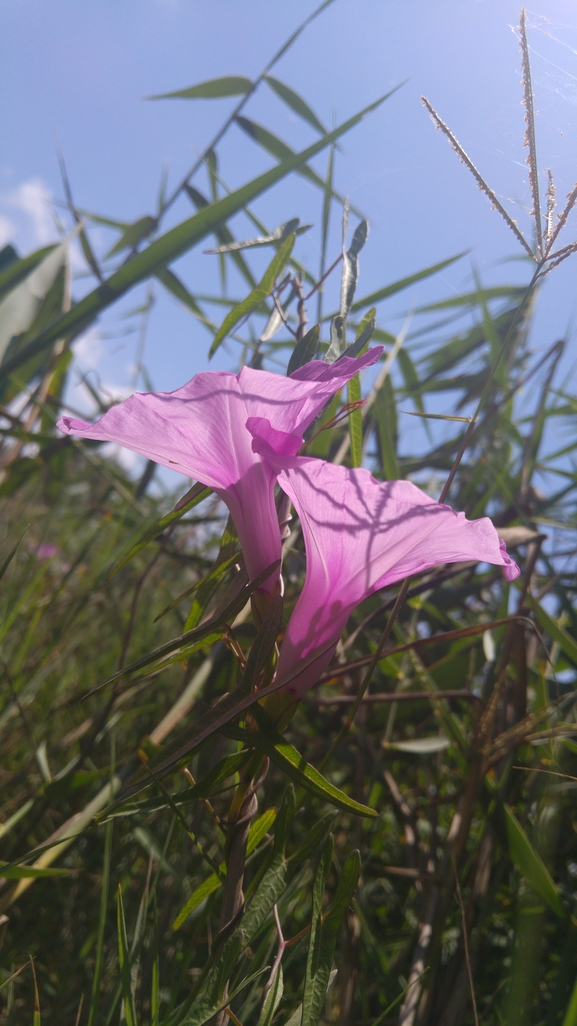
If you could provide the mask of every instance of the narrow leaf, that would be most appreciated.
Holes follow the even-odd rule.
[[[360,467],[362,463],[363,447],[362,412],[357,408],[351,410],[348,418],[349,428],[351,461],[353,467]],[[361,401],[361,388],[359,375],[357,375],[349,381],[347,395],[349,403],[355,403]]]
[[[137,1026],[136,1012],[134,1004],[130,958],[127,937],[121,886],[118,884],[117,915],[118,947],[118,953],[124,1014],[128,1026]]]
[[[422,755],[433,754],[445,750],[450,747],[451,743],[449,739],[442,737],[432,737],[396,742],[388,742],[382,741],[382,746],[388,750],[394,750],[412,754],[418,754]]]
[[[268,75],[264,78],[266,83],[285,104],[304,120],[306,121],[321,134],[326,134],[326,129],[322,124],[313,111],[303,98],[288,86],[272,76]]]
[[[291,744],[277,732],[261,706],[254,705],[253,714],[259,725],[260,732],[251,732],[229,724],[222,731],[229,736],[247,743],[251,743],[262,751],[286,773],[298,786],[302,786],[319,798],[354,814],[373,818],[378,815],[375,811],[351,798],[323,777],[321,773],[309,764]]]
[[[15,250],[11,247],[6,247],[1,251],[0,256],[10,249],[14,255],[14,260],[2,262],[0,273],[0,299],[24,279],[48,256],[56,249],[56,244],[41,248],[24,258],[18,258]]]
[[[174,931],[178,930],[191,913],[211,894],[222,886],[222,882],[214,872],[193,893],[175,919],[172,927]],[[251,825],[248,836],[246,854],[250,855],[260,844],[274,823],[277,813],[276,809],[272,808],[268,810]],[[226,873],[226,864],[221,862],[220,869],[222,873]]]
[[[345,334],[344,319],[339,313],[332,318],[330,329],[330,340],[329,347],[325,355],[325,362],[332,364],[342,355],[345,342]]]
[[[0,380],[29,359],[61,338],[69,337],[88,326],[104,310],[131,288],[186,252],[250,202],[309,160],[362,121],[367,115],[376,110],[394,91],[386,94],[303,151],[282,161],[276,166],[170,230],[136,255],[103,283],[77,303],[72,309],[32,339],[21,351],[5,361],[1,369]]]
[[[564,916],[564,912],[561,902],[559,892],[549,872],[538,853],[531,844],[528,837],[509,806],[504,804],[509,852],[514,863],[530,885],[546,902],[552,910],[559,916]]]
[[[320,336],[320,325],[316,324],[298,341],[292,352],[287,368],[287,375],[290,375],[298,369],[316,358],[318,351]]]
[[[363,318],[358,331],[355,341],[345,349],[342,356],[353,357],[357,357],[363,353],[372,337],[375,331],[376,321],[376,308],[372,307]]]
[[[546,611],[528,592],[525,600],[535,613],[540,625],[547,633],[553,641],[557,641],[565,655],[574,663],[577,665],[577,643]]]
[[[228,314],[214,339],[209,351],[209,359],[213,356],[222,342],[238,323],[247,316],[263,302],[270,294],[274,287],[277,278],[283,269],[290,256],[294,245],[295,237],[293,233],[286,239],[278,252],[274,256],[261,281],[249,295]]]
[[[307,225],[299,226],[300,218],[294,218],[280,225],[269,234],[242,241],[234,241],[216,248],[203,251],[208,254],[223,254],[235,252],[245,249],[266,246],[283,240],[292,234],[298,235],[302,234],[310,229],[313,225]]]
[[[49,291],[66,259],[67,251],[67,242],[63,242],[49,252],[47,256],[31,270],[27,277],[6,294],[0,303],[0,360],[2,359],[12,338],[24,333],[32,326],[43,300]]]
[[[351,307],[351,312],[355,312],[361,310],[366,307],[371,306],[403,290],[412,284],[425,279],[441,271],[466,255],[468,251],[464,251],[451,258],[430,266],[414,274],[399,280],[360,299],[353,303]]]
[[[179,503],[175,509],[148,527],[137,542],[131,546],[128,552],[109,572],[107,576],[109,580],[113,576],[123,567],[140,551],[151,541],[163,533],[166,528],[180,519],[210,494],[212,490],[199,483],[192,488],[190,500],[183,505]]]
[[[253,84],[250,79],[240,76],[224,76],[219,78],[206,81],[197,85],[170,93],[158,94],[147,97],[148,100],[155,100],[169,98],[198,99],[213,98],[223,98],[233,96],[246,95],[252,90]]]
[[[112,257],[127,248],[132,249],[136,247],[142,240],[146,238],[156,229],[158,222],[156,218],[149,215],[145,215],[126,227],[118,240],[106,255],[106,258]]]

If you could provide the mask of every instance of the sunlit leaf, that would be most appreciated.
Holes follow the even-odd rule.
[[[563,916],[564,912],[561,902],[559,892],[552,878],[541,857],[532,844],[509,806],[505,803],[504,807],[509,851],[512,859],[519,871],[527,880],[530,885],[546,902],[552,910],[559,916]]]
[[[225,76],[209,80],[194,86],[173,92],[158,94],[146,97],[150,100],[156,100],[170,98],[197,99],[214,98],[221,98],[233,96],[246,95],[253,87],[252,81],[246,77],[238,76]]]
[[[287,262],[294,246],[295,237],[292,233],[283,243],[280,249],[275,255],[260,282],[252,292],[243,301],[230,311],[216,335],[209,350],[209,358],[213,356],[222,342],[237,324],[257,308],[271,293],[279,276]]]
[[[390,96],[389,92],[303,151],[290,157],[234,192],[226,196],[170,230],[132,258],[92,292],[77,303],[69,313],[63,316],[29,342],[23,350],[4,363],[0,370],[0,380],[9,374],[16,368],[60,338],[71,336],[89,325],[97,316],[137,283],[144,280],[200,242],[219,225],[290,173],[294,171],[358,124],[362,119],[375,110]]]

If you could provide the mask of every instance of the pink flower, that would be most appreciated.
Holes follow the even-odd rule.
[[[47,543],[40,543],[35,550],[35,554],[37,558],[43,561],[51,559],[55,556],[58,550],[55,545]]]
[[[503,566],[507,581],[519,576],[519,568],[509,556],[489,518],[470,521],[447,506],[437,503],[409,481],[377,482],[366,469],[347,469],[318,459],[295,456],[298,439],[282,434],[265,420],[250,419],[246,425],[254,435],[254,449],[271,463],[280,485],[293,502],[301,521],[307,560],[305,583],[289,622],[281,648],[276,679],[289,678],[283,705],[291,695],[291,704],[313,686],[328,665],[352,610],[374,591],[440,564],[474,560]],[[301,663],[308,664],[294,676]]]
[[[275,471],[252,448],[252,438],[246,428],[248,417],[265,418],[277,429],[299,439],[329,398],[360,370],[376,362],[384,348],[379,345],[357,359],[345,357],[330,365],[317,360],[307,364],[288,377],[244,367],[238,375],[224,372],[205,372],[197,375],[183,387],[171,393],[138,393],[110,409],[94,426],[66,415],[60,418],[58,426],[62,432],[90,439],[112,441],[213,488],[229,508],[238,532],[249,576],[252,580],[281,556],[280,534],[274,501]],[[278,572],[264,583],[263,588],[271,593],[278,581]]]

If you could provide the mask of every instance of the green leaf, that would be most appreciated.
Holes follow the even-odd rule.
[[[324,885],[330,864],[327,858],[328,851],[332,853],[327,845],[315,878],[313,905],[313,916],[303,1001],[302,1026],[316,1026],[321,1015],[325,995],[328,988],[338,928],[357,888],[361,867],[360,854],[357,850],[353,851],[344,864],[333,903],[321,919],[321,904]]]
[[[359,326],[355,340],[352,344],[347,347],[340,358],[345,357],[357,357],[364,352],[375,331],[376,321],[376,308],[372,307],[364,316]]]
[[[526,602],[533,610],[537,617],[539,624],[547,633],[553,641],[557,641],[561,649],[572,662],[577,666],[577,643],[546,611],[532,596],[529,592],[526,597]]]
[[[208,584],[213,584],[218,585],[224,578],[228,572],[237,562],[241,561],[242,558],[240,553],[234,553],[228,559],[212,568],[207,575],[196,582],[182,593],[170,603],[154,618],[153,622],[156,622],[166,615],[192,594]]]
[[[244,132],[266,151],[280,161],[291,159],[294,153],[291,147],[265,127],[239,114],[235,117],[235,121]],[[298,174],[310,181],[324,191],[326,186],[322,178],[306,163],[298,169]],[[343,203],[343,197],[338,193],[333,191],[333,196]]]
[[[330,340],[329,347],[325,355],[325,361],[330,364],[336,362],[343,353],[343,349],[345,344],[345,324],[344,319],[339,313],[332,318],[330,329]]]
[[[413,362],[410,355],[404,346],[400,346],[397,355],[397,361],[403,377],[407,394],[412,399],[420,414],[424,416],[425,410],[421,393],[421,385]]]
[[[375,304],[403,290],[412,284],[425,279],[439,272],[457,261],[467,254],[467,250],[451,258],[430,266],[414,274],[400,280],[372,293],[353,303],[351,307],[351,312],[355,312],[367,307]]]
[[[195,890],[175,919],[172,927],[174,931],[178,930],[191,913],[211,894],[222,886],[222,882],[214,872]],[[272,826],[277,816],[276,808],[270,808],[251,825],[248,836],[246,854],[250,855],[259,845]],[[222,873],[226,873],[226,864],[221,862],[220,869]]]
[[[269,597],[266,613],[262,623],[258,630],[257,635],[251,647],[244,672],[239,686],[248,693],[252,692],[259,681],[259,677],[269,662],[274,652],[277,639],[281,626],[283,611],[283,597],[278,594]]]
[[[106,824],[101,888],[97,938],[91,992],[91,999],[88,1018],[88,1026],[93,1026],[94,1021],[97,1013],[100,994],[100,988],[104,957],[104,949],[105,933],[107,921],[108,901],[112,852],[113,826],[111,822]],[[114,777],[114,750],[113,753],[110,776],[111,784],[111,794],[113,793],[112,784]]]
[[[304,120],[306,121],[322,135],[326,133],[326,129],[322,124],[313,111],[303,98],[288,86],[274,77],[267,75],[265,79],[266,84],[282,99],[285,104]]]
[[[54,283],[59,272],[66,260],[68,245],[66,241],[49,251],[42,261],[34,266],[27,276],[10,290],[0,302],[0,361],[3,358],[12,338],[26,332],[32,325],[40,309],[42,302]]]
[[[567,1007],[563,1021],[561,1026],[577,1026],[577,981],[576,979],[572,992],[569,1003]]]
[[[255,309],[269,296],[275,285],[277,278],[282,271],[291,254],[295,240],[294,232],[283,243],[280,249],[275,255],[259,284],[251,292],[248,297],[230,311],[217,333],[209,350],[209,359],[213,356],[222,342],[238,323],[247,316]]]
[[[239,271],[249,286],[253,288],[256,283],[253,275],[242,253],[231,249],[231,258]],[[185,191],[197,209],[201,210],[210,206],[209,202],[203,194],[194,186],[187,184],[185,187]],[[214,226],[214,234],[219,242],[223,245],[233,244],[235,241],[234,236],[226,224],[222,223]],[[213,198],[213,202],[217,201]]]
[[[52,252],[56,249],[58,245],[51,245],[42,248],[23,258],[19,258],[11,246],[6,247],[1,251],[0,256],[10,249],[14,255],[15,259],[3,262],[0,271],[0,299],[24,279]]]
[[[303,366],[313,360],[317,356],[320,338],[320,325],[316,324],[298,341],[292,352],[287,368],[287,375],[290,375]]]
[[[264,149],[279,161],[284,161],[292,158],[295,151],[283,141],[263,126],[241,115],[236,115],[235,121],[244,132]],[[324,188],[324,183],[320,176],[308,166],[304,165],[298,169],[298,173],[312,182],[319,187]]]
[[[246,977],[230,992],[225,1000],[221,998],[216,1001],[202,1001],[194,1004],[197,1005],[191,1013],[179,1022],[178,1026],[204,1026],[205,1023],[214,1017],[231,1003],[237,995],[243,991],[246,987],[265,972],[267,968],[261,969]]]
[[[0,580],[3,578],[6,572],[18,550],[26,532],[23,533],[18,541],[13,547],[5,558],[0,566]]]
[[[280,962],[273,982],[266,996],[258,1022],[257,1026],[271,1026],[271,1024],[284,992],[284,983],[283,976],[282,965]]]
[[[174,92],[153,95],[146,98],[150,100],[156,100],[170,98],[197,99],[214,98],[223,98],[233,96],[246,95],[254,88],[251,80],[242,76],[224,76],[219,78],[206,81],[197,85]]]
[[[265,246],[282,241],[291,234],[300,235],[309,230],[313,225],[305,225],[299,226],[300,218],[294,218],[276,227],[270,234],[242,241],[233,241],[216,248],[203,251],[208,254],[223,254],[236,252],[245,249]]]
[[[229,724],[222,729],[226,735],[253,745],[261,750],[299,786],[303,787],[317,797],[353,814],[373,818],[378,815],[376,811],[354,800],[324,778],[321,773],[304,760],[300,754],[283,736],[278,733],[262,707],[257,704],[253,708],[253,714],[259,726],[259,733],[253,732]]]
[[[107,680],[102,686],[109,685],[133,672],[158,661],[164,656],[193,644],[212,634],[217,626],[231,622],[238,614],[253,593],[274,571],[279,566],[280,560],[277,561],[260,574],[254,581],[250,582],[223,608],[219,610],[200,626],[163,645],[119,671]]]
[[[394,389],[391,382],[390,375],[387,375],[381,387],[375,395],[375,408],[377,419],[377,426],[383,472],[387,480],[396,480],[399,476],[397,456],[397,418]]]
[[[531,844],[525,832],[508,805],[504,803],[507,837],[511,859],[530,885],[546,902],[552,910],[561,918],[565,915],[558,890],[549,872],[538,853]]]
[[[118,884],[117,913],[118,953],[124,1014],[128,1026],[137,1026],[136,1009],[135,1011],[130,955],[127,938],[121,886]]]
[[[363,430],[362,411],[358,408],[350,411],[348,418],[351,462],[353,467],[360,467],[362,463],[363,447]],[[349,381],[348,386],[347,395],[349,403],[357,402],[361,400],[361,387],[359,375],[357,374]]]
[[[425,738],[396,742],[381,742],[383,747],[387,749],[413,754],[425,755],[432,754],[445,750],[450,747],[451,743],[449,739],[442,737],[430,737]]]
[[[343,253],[343,265],[341,285],[340,313],[345,319],[352,306],[358,280],[359,268],[359,254],[365,243],[368,235],[368,224],[367,220],[362,220],[356,229],[349,249]]]
[[[303,151],[282,161],[276,166],[170,230],[132,258],[102,284],[78,302],[73,308],[36,336],[18,353],[6,360],[0,369],[0,380],[30,358],[48,347],[61,338],[68,338],[87,327],[102,312],[134,286],[176,259],[214,231],[215,227],[225,222],[251,201],[305,163],[358,124],[370,113],[377,108],[393,93],[389,92]]]
[[[149,215],[145,215],[133,223],[127,226],[122,233],[120,238],[106,255],[106,258],[112,257],[126,248],[134,249],[139,242],[146,238],[156,229],[158,223],[158,219]]]
[[[197,483],[190,491],[190,499],[185,503],[179,502],[174,510],[151,525],[146,529],[137,542],[132,544],[128,552],[113,567],[107,575],[107,579],[111,578],[151,541],[161,535],[166,528],[180,519],[210,494],[211,489]]]
[[[41,868],[33,866],[14,866],[3,871],[2,867],[9,864],[0,861],[0,877],[7,879],[43,878],[59,876],[57,877],[69,876],[71,871],[67,869],[47,868]]]
[[[203,312],[196,300],[176,275],[170,269],[166,268],[156,273],[157,278],[172,295],[191,310],[194,315],[215,335],[217,328]]]
[[[477,306],[482,297],[486,301],[499,298],[508,299],[519,302],[525,294],[526,286],[498,286],[480,289],[474,292],[461,294],[442,301],[417,307],[414,313],[433,312],[463,306],[473,308]]]
[[[220,760],[207,775],[193,786],[171,794],[172,803],[178,807],[209,797],[214,787],[221,782],[238,771],[246,764],[252,753],[248,748],[243,751],[229,755]],[[163,795],[156,795],[150,798],[136,802],[119,802],[96,817],[98,823],[106,823],[115,818],[141,814],[145,814],[169,807]]]

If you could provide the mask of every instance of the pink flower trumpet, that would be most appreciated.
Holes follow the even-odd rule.
[[[237,530],[249,576],[252,580],[281,556],[281,540],[274,500],[275,470],[252,449],[252,438],[246,428],[248,417],[264,418],[278,430],[300,438],[329,398],[359,371],[377,361],[384,349],[378,345],[359,358],[344,357],[331,365],[314,360],[287,377],[246,367],[236,375],[225,372],[202,372],[172,393],[137,393],[108,411],[93,425],[69,416],[62,416],[57,425],[63,433],[103,441],[112,441],[213,488],[229,508]],[[264,582],[263,589],[271,593],[277,588],[279,573]]]
[[[344,627],[353,609],[374,591],[440,564],[474,560],[503,566],[507,581],[519,576],[519,568],[509,556],[489,518],[470,521],[447,506],[438,503],[409,481],[378,482],[366,469],[348,469],[317,459],[296,456],[300,439],[281,433],[265,420],[250,419],[246,425],[254,436],[253,448],[271,464],[281,486],[294,504],[302,525],[307,561],[305,583],[289,622],[282,644],[277,670],[277,679],[287,678],[287,688],[270,698],[270,711],[278,715],[313,686],[329,664]]]

